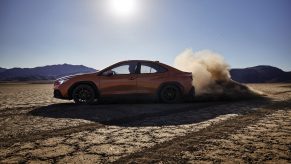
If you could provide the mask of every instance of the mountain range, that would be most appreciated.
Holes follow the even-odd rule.
[[[231,78],[236,81],[243,83],[272,83],[287,82],[291,82],[291,72],[286,72],[276,67],[264,65],[260,65],[258,66],[240,69],[232,69],[230,70]]]
[[[61,64],[57,64],[59,65],[50,65],[41,67],[29,68],[12,68],[10,69],[0,68],[0,81],[30,81],[49,80],[54,80],[60,77],[74,74],[96,72],[96,70],[82,65]]]
[[[5,71],[7,69],[0,67],[0,73]]]
[[[0,81],[31,81],[50,80],[54,80],[60,77],[74,74],[96,72],[94,68],[87,67],[82,65],[59,64],[57,65],[50,65],[41,67],[29,68],[14,68],[8,69],[0,67]],[[230,74],[232,79],[238,82],[245,83],[270,83],[287,82],[291,82],[291,72],[286,72],[278,68],[271,66],[261,65],[259,66],[251,67],[239,69],[231,69]]]

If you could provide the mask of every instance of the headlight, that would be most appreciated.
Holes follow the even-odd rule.
[[[60,85],[67,81],[69,79],[61,79],[59,82]]]
[[[59,79],[57,80],[56,80],[54,84],[55,86],[60,85],[66,82],[68,79]]]

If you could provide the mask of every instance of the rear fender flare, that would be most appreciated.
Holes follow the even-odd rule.
[[[179,88],[182,95],[184,92],[184,87],[178,82],[172,81],[174,82],[166,82],[161,84],[158,89],[156,93],[157,98],[159,98],[160,95],[159,95],[162,88],[168,85],[173,85]]]

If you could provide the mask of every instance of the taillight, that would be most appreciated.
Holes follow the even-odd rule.
[[[189,76],[192,81],[193,79],[193,74],[192,73],[188,73],[188,77]]]

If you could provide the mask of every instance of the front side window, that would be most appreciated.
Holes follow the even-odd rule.
[[[135,63],[130,63],[126,64],[120,65],[111,69],[111,71],[112,71],[114,75],[129,74],[135,74],[137,66],[137,64]]]

